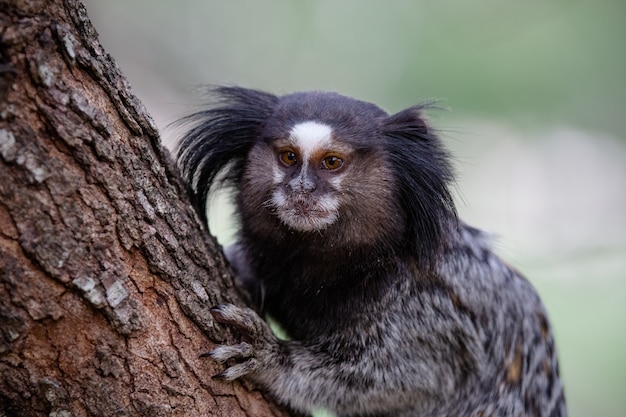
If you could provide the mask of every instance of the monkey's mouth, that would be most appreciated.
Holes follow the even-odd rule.
[[[327,197],[328,198],[315,199],[308,195],[287,196],[281,192],[276,192],[272,198],[271,202],[277,216],[283,224],[292,229],[299,231],[310,231],[321,230],[333,223],[338,218],[337,207],[338,205],[335,199]]]
[[[304,216],[319,215],[323,215],[326,211],[321,210],[312,202],[305,199],[297,199],[291,203],[292,209],[295,215]]]

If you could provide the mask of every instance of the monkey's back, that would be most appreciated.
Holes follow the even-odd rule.
[[[554,338],[546,310],[532,285],[522,276],[493,253],[484,233],[463,225],[459,238],[446,253],[439,269],[439,274],[450,291],[450,297],[460,313],[468,317],[482,344],[482,354],[477,356],[486,360],[480,370],[482,384],[467,392],[481,399],[474,415],[515,416],[567,416],[563,387],[560,378]]]

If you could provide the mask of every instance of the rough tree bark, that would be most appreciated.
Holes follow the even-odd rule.
[[[226,300],[239,301],[217,245],[199,225],[168,152],[161,146],[157,130],[141,103],[135,98],[113,60],[103,51],[82,4],[75,0],[0,0],[0,416],[127,416],[198,416],[202,415],[247,416],[285,415],[253,388],[211,380],[210,376],[220,371],[209,361],[198,356],[229,335],[213,324],[208,307]]]

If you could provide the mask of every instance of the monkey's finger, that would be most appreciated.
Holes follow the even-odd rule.
[[[257,370],[258,366],[258,362],[255,358],[251,358],[245,362],[231,366],[222,372],[213,376],[212,379],[220,379],[228,381],[232,381],[236,379],[240,378],[253,372]]]
[[[222,304],[212,308],[210,312],[216,321],[219,323],[230,325],[252,336],[258,332],[257,326],[257,322],[261,320],[255,312],[247,308],[241,308],[231,304]]]
[[[212,351],[201,355],[201,357],[209,356],[216,361],[221,363],[225,362],[230,359],[244,359],[252,357],[254,353],[252,347],[247,343],[244,342],[239,344],[233,345],[223,345],[219,346]]]

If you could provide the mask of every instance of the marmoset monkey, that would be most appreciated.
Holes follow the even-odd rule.
[[[211,310],[217,322],[236,327],[246,340],[240,344],[220,346],[208,354],[215,360],[232,364],[218,376],[230,381],[245,376],[268,390],[277,400],[300,412],[323,407],[341,416],[563,416],[567,415],[552,331],[542,302],[530,283],[493,253],[483,233],[459,221],[448,186],[454,178],[447,150],[422,117],[423,106],[414,106],[391,116],[375,105],[333,93],[309,92],[280,96],[238,87],[215,88],[215,105],[184,120],[192,125],[179,144],[176,156],[200,217],[206,221],[206,197],[219,185],[233,186],[240,229],[237,242],[226,254],[256,309],[221,304]],[[261,316],[266,314],[278,321],[290,336],[289,342],[277,339]]]

